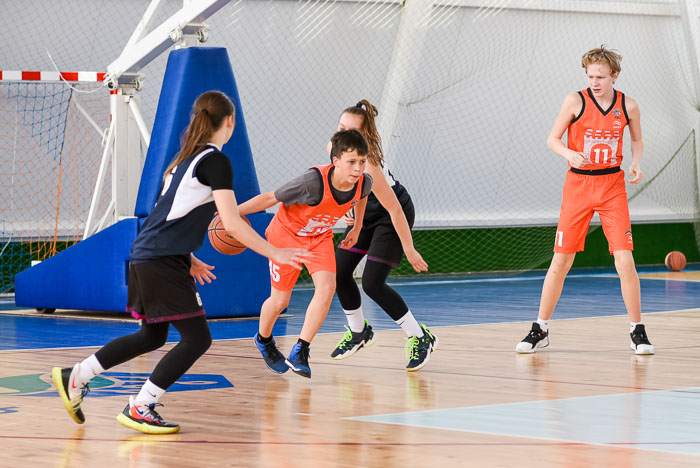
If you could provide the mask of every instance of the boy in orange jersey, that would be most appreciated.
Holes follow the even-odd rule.
[[[297,374],[310,378],[311,372],[308,361],[310,343],[322,324],[329,310],[336,284],[336,267],[332,228],[341,217],[354,207],[361,221],[372,185],[372,177],[363,173],[367,158],[368,146],[362,134],[355,130],[338,131],[331,139],[335,156],[332,164],[310,168],[302,175],[288,182],[273,192],[261,194],[240,205],[239,212],[243,214],[261,211],[282,202],[266,231],[268,242],[274,246],[303,246],[312,253],[311,258],[304,260],[315,287],[314,295],[307,309],[300,337],[286,360],[277,348],[272,335],[273,327],[279,315],[289,303],[293,287],[298,278],[299,270],[270,261],[271,295],[262,306],[258,332],[254,340],[267,365],[273,372],[284,373],[290,368]],[[362,225],[360,220],[340,244],[347,248],[352,247],[357,241]]]
[[[530,332],[516,347],[517,353],[533,353],[536,349],[549,346],[548,323],[562,291],[564,280],[573,263],[576,252],[583,250],[588,227],[594,212],[598,212],[620,280],[623,299],[630,319],[630,347],[637,354],[655,354],[641,320],[640,285],[632,253],[633,245],[624,176],[620,168],[622,160],[622,139],[625,126],[629,127],[633,160],[629,168],[630,183],[638,184],[643,178],[640,166],[644,146],[640,123],[640,112],[637,102],[612,88],[620,73],[621,55],[603,46],[584,53],[582,64],[588,76],[588,89],[567,95],[548,138],[548,148],[569,161],[570,169],[566,175],[559,221],[555,238],[554,255],[544,281],[537,321],[533,323]],[[568,129],[567,146],[561,139]]]

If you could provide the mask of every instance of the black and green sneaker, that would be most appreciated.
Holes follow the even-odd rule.
[[[368,347],[372,345],[374,341],[374,332],[366,319],[363,330],[360,332],[352,332],[349,327],[346,326],[347,331],[335,349],[331,352],[331,357],[337,360],[348,358],[357,352],[361,347]]]
[[[438,348],[438,340],[436,336],[432,334],[424,324],[419,324],[423,330],[424,336],[419,338],[414,336],[408,338],[408,341],[406,347],[406,354],[408,361],[406,368],[408,372],[416,371],[424,367],[429,362],[431,353]]]

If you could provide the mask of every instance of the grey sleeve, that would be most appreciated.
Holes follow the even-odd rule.
[[[323,194],[323,186],[320,172],[316,169],[310,168],[301,175],[287,182],[275,190],[274,194],[276,199],[288,206],[296,203],[300,204],[315,205],[321,201]]]
[[[361,198],[363,198],[367,197],[370,193],[372,189],[373,185],[373,180],[370,174],[366,173],[364,173],[364,177],[363,182]]]

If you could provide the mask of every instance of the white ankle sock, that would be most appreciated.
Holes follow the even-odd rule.
[[[539,324],[542,331],[547,332],[548,330],[548,328],[549,320],[543,320],[538,318],[536,322]]]
[[[97,359],[95,353],[81,362],[78,368],[78,378],[81,384],[84,385],[88,383],[92,378],[101,373],[105,370],[102,366]]]
[[[637,325],[638,325],[642,324],[641,320],[640,322],[630,322],[630,333],[632,333]]]
[[[418,323],[409,309],[406,314],[399,319],[395,321],[405,332],[409,337],[414,336],[420,338],[424,336],[423,330]]]
[[[362,307],[360,307],[354,310],[344,310],[349,327],[353,332],[358,333],[364,331],[365,322]]]
[[[139,404],[149,405],[149,404],[158,402],[159,398],[167,391],[162,389],[154,384],[148,379],[144,384],[139,393],[133,400]]]

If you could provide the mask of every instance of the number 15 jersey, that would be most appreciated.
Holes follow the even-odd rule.
[[[589,162],[580,169],[587,170],[594,170],[620,166],[622,159],[622,140],[624,128],[628,125],[629,120],[625,104],[625,96],[622,92],[615,90],[612,103],[607,110],[602,109],[589,88],[578,92],[582,100],[582,109],[578,116],[571,121],[568,128],[567,144],[569,149],[583,154]]]

